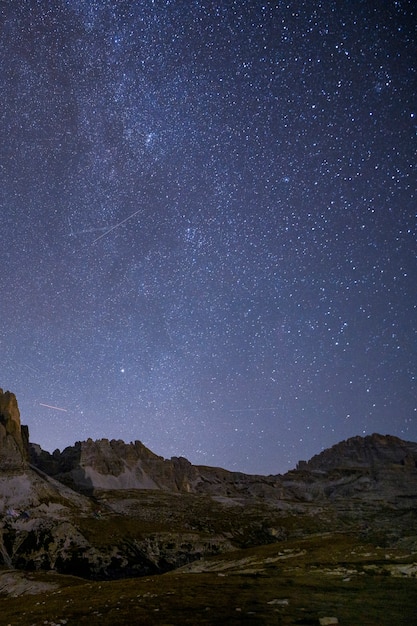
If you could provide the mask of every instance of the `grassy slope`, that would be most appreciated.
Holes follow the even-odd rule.
[[[382,575],[387,565],[416,561],[417,557],[392,548],[384,549],[362,543],[353,535],[329,535],[325,534],[226,554],[190,565],[187,569],[198,568],[200,572],[174,571],[166,575],[109,582],[86,582],[72,578],[60,578],[67,585],[50,594],[0,599],[0,624],[18,626],[63,624],[72,625],[87,623],[112,626],[125,624],[172,625],[251,624],[255,625],[286,624],[317,624],[320,616],[337,616],[341,625],[358,626],[412,626],[417,624],[417,579]],[[30,574],[35,577],[51,580],[52,574]]]

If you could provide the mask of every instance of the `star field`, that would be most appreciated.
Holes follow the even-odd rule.
[[[52,451],[86,438],[138,439],[162,457],[184,456],[192,462],[252,473],[281,473],[344,438],[379,432],[417,441],[417,347],[416,180],[417,108],[416,13],[412,2],[292,2],[200,1],[23,0],[0,4],[0,88],[1,92],[0,213],[2,219],[0,322],[0,386],[17,394],[23,423],[29,425],[31,440]]]

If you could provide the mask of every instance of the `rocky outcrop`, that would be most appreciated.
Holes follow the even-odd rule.
[[[195,466],[183,457],[173,457],[169,460],[155,454],[139,441],[127,444],[122,441],[102,439],[97,441],[89,439],[61,451],[56,450],[52,455],[42,450],[39,446],[31,444],[30,450],[32,463],[43,471],[75,489],[84,492],[91,492],[99,490],[153,489],[178,493],[194,493],[233,497],[242,496],[264,496],[268,494],[276,499],[279,492],[280,483],[278,477],[251,476],[218,468]]]
[[[374,468],[390,466],[406,466],[412,469],[417,469],[417,443],[405,441],[390,435],[373,434],[365,437],[357,436],[341,442],[315,456],[308,462],[300,462],[297,469],[302,469],[308,471],[328,471],[336,469],[365,468]]]
[[[161,489],[176,492],[190,490],[190,483],[195,477],[195,472],[192,465],[184,459],[175,459],[167,461],[153,453],[139,441],[127,444],[120,440],[111,440],[103,439],[96,441],[89,439],[83,442],[77,442],[74,446],[68,447],[61,452],[57,449],[52,455],[44,451],[37,445],[30,445],[31,462],[37,467],[66,484],[76,489],[86,492],[98,489]]]
[[[289,472],[282,478],[287,497],[301,501],[320,501],[345,502],[362,500],[368,506],[382,501],[403,510],[414,505],[417,499],[417,443],[404,441],[395,436],[375,434],[365,437],[354,437],[341,442],[317,455],[307,462],[301,461],[295,470]]]
[[[44,570],[96,579],[113,579],[162,573],[174,569],[201,557],[230,551],[233,547],[229,540],[223,536],[205,536],[199,532],[151,532],[143,536],[132,523],[129,532],[124,535],[120,532],[120,525],[124,523],[121,518],[101,517],[93,516],[84,523],[79,520],[52,515],[48,516],[39,517],[21,516],[15,518],[8,516],[2,527],[0,538],[0,559],[7,568],[15,568],[29,571]],[[111,528],[111,542],[107,543],[102,539]],[[93,524],[94,532],[88,531]]]
[[[20,417],[16,396],[12,392],[0,390],[0,471],[20,471],[26,466],[28,458],[28,446],[29,434],[26,426],[21,426]]]

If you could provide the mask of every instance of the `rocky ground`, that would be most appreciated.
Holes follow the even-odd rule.
[[[51,515],[36,519],[26,518],[3,521],[3,535],[11,564],[5,564],[0,576],[0,609],[6,625],[69,624],[136,624],[311,624],[416,625],[415,606],[417,599],[417,510],[411,506],[399,510],[386,503],[374,502],[366,507],[358,501],[339,501],[319,506],[313,502],[282,501],[279,506],[257,501],[207,497],[196,495],[133,490],[101,492],[87,499],[91,508],[76,512],[73,508],[71,518],[62,517],[64,509],[49,504]],[[14,544],[7,539],[7,531],[14,536]]]

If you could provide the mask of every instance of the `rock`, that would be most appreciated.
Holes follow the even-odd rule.
[[[15,597],[25,595],[34,595],[45,592],[50,592],[58,588],[58,584],[56,583],[35,581],[28,577],[24,572],[12,570],[0,571],[0,594],[6,594],[12,597]]]
[[[4,392],[0,388],[0,471],[16,471],[23,470],[27,464],[28,458],[28,444],[29,434],[26,426],[21,426],[20,419],[20,415],[16,398],[14,394],[8,391]]]
[[[339,624],[338,618],[336,617],[321,617],[323,618],[319,618],[319,622],[320,626],[330,626]]]
[[[283,476],[252,476],[219,468],[193,465],[183,457],[162,458],[138,441],[128,444],[120,440],[87,440],[51,454],[35,444],[28,444],[29,432],[21,423],[15,394],[0,391],[0,562],[8,568],[43,569],[93,578],[118,578],[163,572],[226,551],[303,537],[313,533],[357,532],[360,536],[394,545],[401,540],[411,550],[415,542],[415,508],[417,489],[417,444],[386,435],[355,437],[322,452]],[[384,572],[396,576],[416,577],[416,564],[397,563],[395,568],[384,567]],[[261,564],[242,564],[242,571],[254,576],[262,570]],[[353,571],[342,568],[333,572],[347,581]],[[336,617],[321,618],[320,624],[338,624]],[[287,599],[274,599],[271,604],[286,606]],[[297,556],[284,550],[279,560]]]
[[[275,599],[268,602],[267,603],[268,605],[287,606],[289,605],[289,599],[285,598],[287,599]]]
[[[38,468],[74,489],[83,493],[92,493],[104,490],[152,489],[176,493],[187,493],[205,495],[235,505],[249,499],[261,499],[283,509],[294,506],[295,502],[316,504],[358,498],[376,501],[384,499],[404,508],[411,505],[417,491],[417,444],[403,441],[395,437],[376,435],[368,437],[355,437],[340,443],[314,457],[309,462],[300,462],[297,469],[289,472],[283,476],[254,476],[213,467],[195,466],[183,457],[173,457],[169,460],[155,454],[139,441],[127,444],[120,440],[88,440],[67,448],[61,452],[57,450],[51,455],[34,444],[30,444],[31,462]]]

